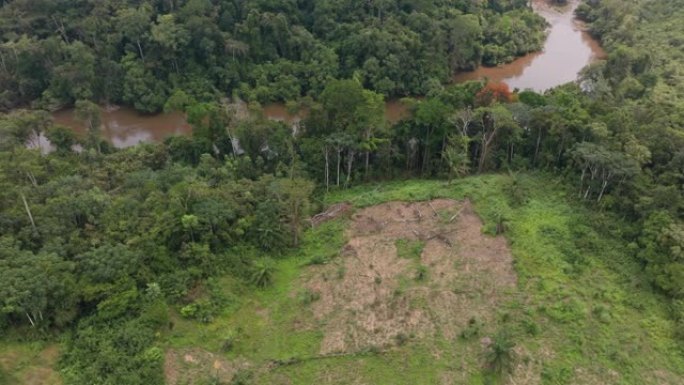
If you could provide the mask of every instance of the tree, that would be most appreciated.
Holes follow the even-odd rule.
[[[20,250],[10,237],[1,237],[0,242],[0,277],[4,283],[0,287],[0,312],[10,316],[16,321],[22,319],[33,327],[42,326],[48,326],[59,318],[59,314],[76,305],[75,288],[73,274],[73,264],[66,262],[53,253],[44,253],[34,254],[28,251]]]
[[[458,134],[452,134],[447,139],[447,145],[442,154],[448,168],[448,179],[450,184],[454,176],[459,177],[466,176],[470,170],[470,144],[471,140],[469,136],[465,136]]]
[[[137,109],[144,112],[158,112],[163,106],[168,97],[165,84],[146,68],[143,62],[136,59],[134,55],[128,54],[122,60],[122,66],[125,73],[122,100],[131,104]]]
[[[435,148],[438,144],[440,150],[445,149],[447,137],[448,117],[451,109],[444,103],[438,99],[434,98],[419,103],[415,115],[415,120],[425,139],[422,139],[423,149],[423,158],[421,172],[424,175],[431,171],[431,167],[432,155]]]
[[[616,180],[618,187],[634,176],[640,171],[637,162],[621,153],[609,150],[598,144],[584,142],[577,145],[573,153],[575,162],[581,171],[579,196],[584,199],[591,199],[595,194],[597,202],[601,202],[604,195]]]
[[[502,105],[497,104],[492,107],[482,107],[477,109],[475,113],[479,121],[480,130],[479,139],[479,151],[478,172],[481,173],[485,170],[487,162],[492,151],[492,147],[497,136],[505,128],[517,128],[517,123],[513,118],[511,112]]]
[[[101,140],[101,127],[102,123],[100,107],[93,103],[87,100],[80,100],[76,102],[75,109],[75,117],[85,125],[88,135],[88,143],[91,148],[96,148],[99,154],[101,152],[101,148],[100,144]]]
[[[491,106],[496,103],[510,103],[513,97],[511,91],[506,83],[487,83],[477,94],[475,97],[475,102],[478,107],[486,107]]]
[[[56,147],[57,153],[63,155],[72,152],[72,148],[77,142],[76,137],[72,129],[62,126],[57,125],[48,129],[46,132],[46,136],[50,143]]]
[[[183,26],[176,23],[174,15],[170,14],[157,16],[157,23],[152,26],[151,31],[151,36],[152,40],[161,46],[165,52],[165,58],[171,60],[173,64],[173,68],[176,73],[180,72],[177,58],[179,54],[186,46],[190,39],[188,32]]]
[[[314,186],[312,182],[301,178],[293,178],[291,179],[277,179],[271,186],[271,192],[278,200],[282,204],[283,210],[283,214],[290,226],[290,231],[293,238],[293,246],[298,247],[300,235],[302,228],[302,223],[308,214],[311,204],[310,199]]]
[[[95,96],[94,89],[96,78],[95,68],[96,62],[96,58],[91,48],[79,41],[75,41],[64,48],[65,58],[63,62],[55,67],[53,73],[48,91],[49,95],[63,102],[70,103],[76,100],[85,99],[89,99]]]
[[[147,4],[145,4],[137,8],[123,8],[118,11],[116,16],[116,20],[123,37],[134,43],[138,53],[142,62],[145,62],[145,55],[142,43],[146,35],[148,27],[150,23],[150,18],[151,10]]]

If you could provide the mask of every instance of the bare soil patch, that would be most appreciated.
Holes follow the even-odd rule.
[[[190,385],[204,383],[207,379],[216,377],[222,383],[229,383],[238,371],[250,367],[246,360],[229,361],[219,355],[197,348],[188,348],[186,349],[170,349],[166,351],[164,371],[167,385]]]
[[[325,222],[339,217],[351,211],[353,207],[350,203],[346,202],[335,204],[326,209],[326,211],[320,213],[313,216],[310,220],[313,228]]]
[[[314,315],[324,331],[324,337],[320,350],[321,354],[354,352],[371,348],[385,348],[414,337],[440,335],[450,339],[456,338],[472,317],[483,322],[491,320],[505,293],[516,288],[516,278],[508,245],[504,237],[492,237],[482,234],[482,221],[474,212],[469,201],[460,202],[446,199],[415,203],[391,202],[363,209],[352,215],[352,222],[346,234],[349,240],[340,255],[339,263],[313,268],[305,284],[308,289],[319,294],[320,299],[311,304]],[[399,258],[397,247],[402,242],[420,242],[423,246],[419,258]]]

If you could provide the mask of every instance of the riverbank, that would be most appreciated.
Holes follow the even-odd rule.
[[[540,92],[576,80],[580,71],[587,65],[605,57],[605,53],[597,41],[589,35],[584,24],[575,18],[574,11],[579,4],[579,0],[570,1],[565,7],[553,6],[546,0],[535,0],[532,5],[534,10],[550,24],[543,50],[523,56],[508,64],[496,67],[481,67],[474,71],[461,73],[454,76],[454,83],[460,83],[472,80],[489,79],[490,81],[507,83],[511,89],[530,89]],[[191,128],[180,113],[144,115],[128,107],[106,109],[102,115],[103,127],[102,134],[114,147],[121,148],[130,147],[142,142],[159,142],[172,135],[186,135],[191,133]],[[302,115],[290,113],[284,103],[270,103],[261,107],[264,117],[291,125],[301,120]],[[393,124],[409,116],[409,108],[397,98],[386,101],[385,114],[386,121]],[[85,128],[73,115],[73,109],[65,109],[52,114],[56,123],[72,128],[79,134],[85,133]],[[41,147],[50,146],[43,139]]]

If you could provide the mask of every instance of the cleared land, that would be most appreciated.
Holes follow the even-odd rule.
[[[388,349],[408,339],[441,336],[453,340],[472,318],[488,323],[494,318],[496,309],[505,292],[515,288],[515,280],[510,252],[504,238],[483,236],[481,232],[482,222],[474,213],[469,202],[440,199],[419,203],[391,202],[362,209],[353,215],[346,236],[348,240],[336,262],[305,273],[310,276],[304,284],[305,289],[318,299],[311,304],[315,322],[311,327],[321,326],[324,335],[319,354],[359,352],[368,349]]]
[[[237,378],[251,384],[483,384],[488,382],[518,384],[683,384],[684,364],[666,301],[652,292],[628,246],[619,237],[617,219],[572,202],[560,183],[545,176],[523,175],[516,177],[498,175],[464,179],[449,186],[442,182],[415,181],[369,186],[331,195],[327,204],[350,203],[353,207],[307,231],[301,251],[279,261],[273,287],[261,291],[228,281],[223,284],[237,300],[224,314],[207,325],[176,318],[174,330],[166,337],[169,354],[176,358],[195,348],[194,363],[175,359],[176,371],[195,370],[194,384],[202,384],[198,368],[210,368],[216,363],[231,370],[207,374],[225,382]],[[504,331],[515,341],[513,373],[496,378],[486,373],[484,355],[495,336]],[[506,230],[504,236],[495,236],[497,227]],[[224,351],[227,338],[232,345]]]

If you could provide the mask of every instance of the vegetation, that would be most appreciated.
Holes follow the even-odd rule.
[[[486,82],[441,86],[455,70],[503,62],[540,47],[543,22],[520,1],[428,1],[314,2],[222,1],[41,1],[3,1],[0,10],[0,106],[9,112],[0,116],[0,327],[0,383],[15,383],[46,366],[56,367],[64,384],[162,384],[167,352],[188,347],[202,348],[232,362],[247,360],[235,383],[317,383],[324,371],[371,383],[397,383],[398,376],[414,383],[437,383],[443,374],[465,383],[504,382],[523,365],[540,376],[542,383],[677,383],[684,375],[684,261],[684,199],[684,89],[681,85],[684,5],[680,0],[588,1],[576,10],[607,49],[608,58],[585,69],[579,81],[541,94]],[[417,201],[440,197],[472,200],[489,233],[509,239],[519,282],[492,320],[473,318],[459,337],[397,335],[393,349],[371,346],[346,355],[322,356],[317,352],[323,337],[319,329],[293,326],[325,299],[318,291],[301,287],[303,273],[336,262],[345,242],[345,217],[313,225],[307,218],[327,204],[347,201],[357,208],[393,200]],[[141,111],[181,111],[193,128],[192,135],[117,151],[101,137],[101,103],[131,104]],[[309,112],[296,130],[257,115],[244,117],[224,96],[253,101],[287,100]],[[436,274],[420,261],[425,243],[400,239],[395,250],[416,268],[410,287],[428,287]],[[72,103],[87,132],[83,138],[52,122],[48,110]],[[404,99],[411,116],[391,126],[383,118],[385,96],[424,94],[424,99]],[[30,147],[44,135],[56,149],[46,155]],[[330,280],[349,274],[341,263]],[[384,279],[375,274],[373,283],[379,287]],[[56,382],[53,372],[42,383]]]
[[[524,174],[515,179],[527,192],[524,204],[512,205],[507,192],[512,180],[511,176],[499,175],[466,178],[449,185],[440,181],[405,181],[364,186],[329,195],[327,202],[351,201],[358,208],[395,200],[421,201],[442,197],[458,199],[470,197],[485,220],[485,229],[494,228],[500,211],[511,218],[509,236],[518,272],[519,288],[508,295],[493,321],[473,318],[454,340],[438,335],[421,338],[398,336],[396,346],[386,352],[361,351],[347,356],[316,358],[323,337],[319,330],[304,328],[293,330],[292,325],[312,318],[312,299],[300,284],[310,274],[307,262],[311,256],[326,250],[341,250],[344,242],[340,231],[348,221],[343,219],[328,222],[305,234],[300,251],[277,261],[273,285],[263,290],[239,289],[224,283],[227,292],[239,293],[238,305],[227,309],[209,325],[179,320],[166,339],[172,348],[199,347],[217,352],[226,330],[239,330],[227,359],[248,359],[254,366],[268,365],[275,360],[295,363],[264,372],[251,381],[255,384],[266,384],[288,379],[294,383],[308,383],[333,372],[341,382],[361,381],[380,384],[412,383],[431,383],[445,374],[459,383],[474,384],[507,380],[510,370],[533,371],[546,383],[612,383],[617,372],[621,382],[627,384],[657,383],[652,371],[661,370],[663,381],[677,382],[684,373],[684,362],[675,337],[678,325],[671,317],[667,298],[650,288],[632,248],[620,235],[624,221],[610,213],[591,210],[575,199],[572,191],[565,188],[563,180],[547,174]],[[482,339],[486,337],[500,345],[482,346]],[[411,284],[429,288],[429,279]]]
[[[496,65],[541,48],[545,22],[527,7],[527,0],[499,0],[476,2],[458,0],[400,1],[371,1],[360,6],[356,1],[215,1],[197,0],[175,1],[150,0],[140,1],[50,1],[17,0],[1,2],[0,12],[0,59],[0,108],[7,109],[31,104],[49,109],[87,99],[102,103],[123,103],[145,112],[160,111],[168,100],[180,90],[200,101],[212,101],[218,97],[236,94],[249,101],[296,100],[303,96],[319,96],[330,79],[355,77],[365,86],[385,95],[426,94],[447,82],[455,71],[474,68],[480,64]]]

